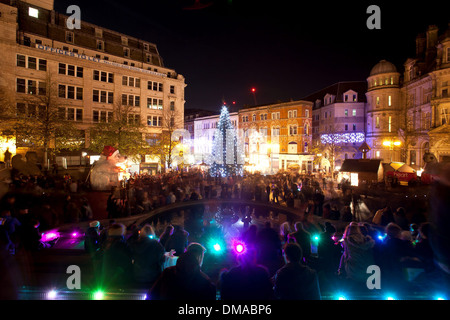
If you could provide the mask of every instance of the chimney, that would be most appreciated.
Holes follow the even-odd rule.
[[[427,40],[426,35],[425,33],[420,33],[416,38],[416,58],[423,58],[425,53]]]
[[[427,51],[427,55],[432,52],[435,52],[436,50],[436,45],[438,41],[438,28],[436,25],[433,25],[429,26],[427,31],[426,34],[426,42],[427,48],[426,46]]]

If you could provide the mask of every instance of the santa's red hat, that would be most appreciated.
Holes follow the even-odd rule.
[[[106,156],[108,158],[114,155],[119,152],[117,149],[111,146],[105,146],[102,152],[102,155]]]

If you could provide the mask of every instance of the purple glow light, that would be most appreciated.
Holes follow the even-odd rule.
[[[241,254],[245,253],[246,249],[246,246],[244,242],[234,240],[232,244],[232,247],[235,253],[240,254]]]
[[[49,232],[47,233],[43,233],[41,238],[41,242],[42,241],[46,242],[51,241],[57,238],[59,238],[59,233],[55,232]]]

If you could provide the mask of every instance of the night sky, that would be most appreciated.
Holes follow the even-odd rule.
[[[255,86],[257,104],[263,104],[300,99],[336,82],[366,80],[372,67],[380,60],[385,59],[392,62],[403,72],[403,63],[415,54],[415,37],[433,23],[443,32],[450,22],[450,5],[448,1],[425,1],[420,3],[408,1],[334,1],[330,3],[318,0],[310,2],[303,1],[211,0],[196,0],[208,6],[202,9],[189,10],[195,0],[80,0],[55,0],[55,10],[64,14],[69,5],[75,4],[81,7],[81,20],[155,43],[166,67],[171,68],[186,77],[185,108],[198,108],[219,111],[223,97],[228,104],[235,100],[237,107],[256,104],[251,89]],[[381,30],[370,30],[365,26],[370,14],[365,12],[370,4],[377,4],[381,10]]]

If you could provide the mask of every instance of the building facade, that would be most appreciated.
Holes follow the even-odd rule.
[[[208,162],[213,151],[214,141],[217,135],[218,126],[220,114],[215,114],[208,116],[198,117],[194,119],[194,153],[195,163],[199,163]],[[230,112],[229,115],[232,126],[239,132],[238,112]]]
[[[33,106],[26,102],[33,96],[44,94],[50,90],[49,84],[57,88],[56,97],[63,120],[73,121],[81,133],[85,149],[89,148],[90,136],[90,129],[98,123],[111,121],[116,105],[128,106],[130,111],[129,119],[140,122],[145,125],[143,140],[148,136],[154,137],[161,133],[164,126],[163,121],[166,112],[172,112],[176,118],[175,123],[183,123],[185,78],[172,69],[165,67],[155,44],[107,29],[81,21],[81,29],[69,29],[66,24],[68,17],[54,11],[52,1],[11,1],[1,0],[0,5],[0,49],[2,53],[0,83],[5,93],[12,97],[17,105],[17,112],[33,115]],[[18,147],[16,152],[20,153],[26,150]]]
[[[339,82],[316,92],[303,99],[313,103],[312,120],[312,142],[315,154],[319,154],[318,158],[319,162],[316,161],[315,168],[329,173],[332,168],[330,161],[334,157],[334,163],[336,167],[340,167],[345,159],[359,158],[361,155],[358,149],[365,138],[365,94],[367,87],[365,81],[356,81],[352,82]]]
[[[334,157],[337,170],[344,159],[361,158],[362,154],[358,149],[364,141],[371,149],[365,156],[370,159],[380,159],[384,162],[404,162],[418,170],[425,166],[425,160],[430,153],[439,161],[450,161],[450,94],[450,27],[441,34],[436,26],[430,26],[427,31],[416,36],[416,53],[414,58],[408,58],[404,64],[404,71],[400,72],[395,65],[383,59],[371,69],[365,84],[361,82],[341,82],[303,98],[314,103],[313,114],[313,145],[320,146],[325,150],[330,146],[330,133],[336,133],[336,137],[342,137],[349,132],[361,133],[357,138],[349,141],[345,139],[336,139],[339,143]],[[329,154],[325,153],[325,158],[331,159]]]
[[[276,172],[281,169],[285,170],[292,168],[305,173],[313,171],[313,157],[311,153],[312,139],[312,109],[313,103],[301,100],[267,105],[257,106],[240,109],[238,113],[239,119],[239,127],[243,136],[246,164],[254,168],[254,170],[266,173]]]

